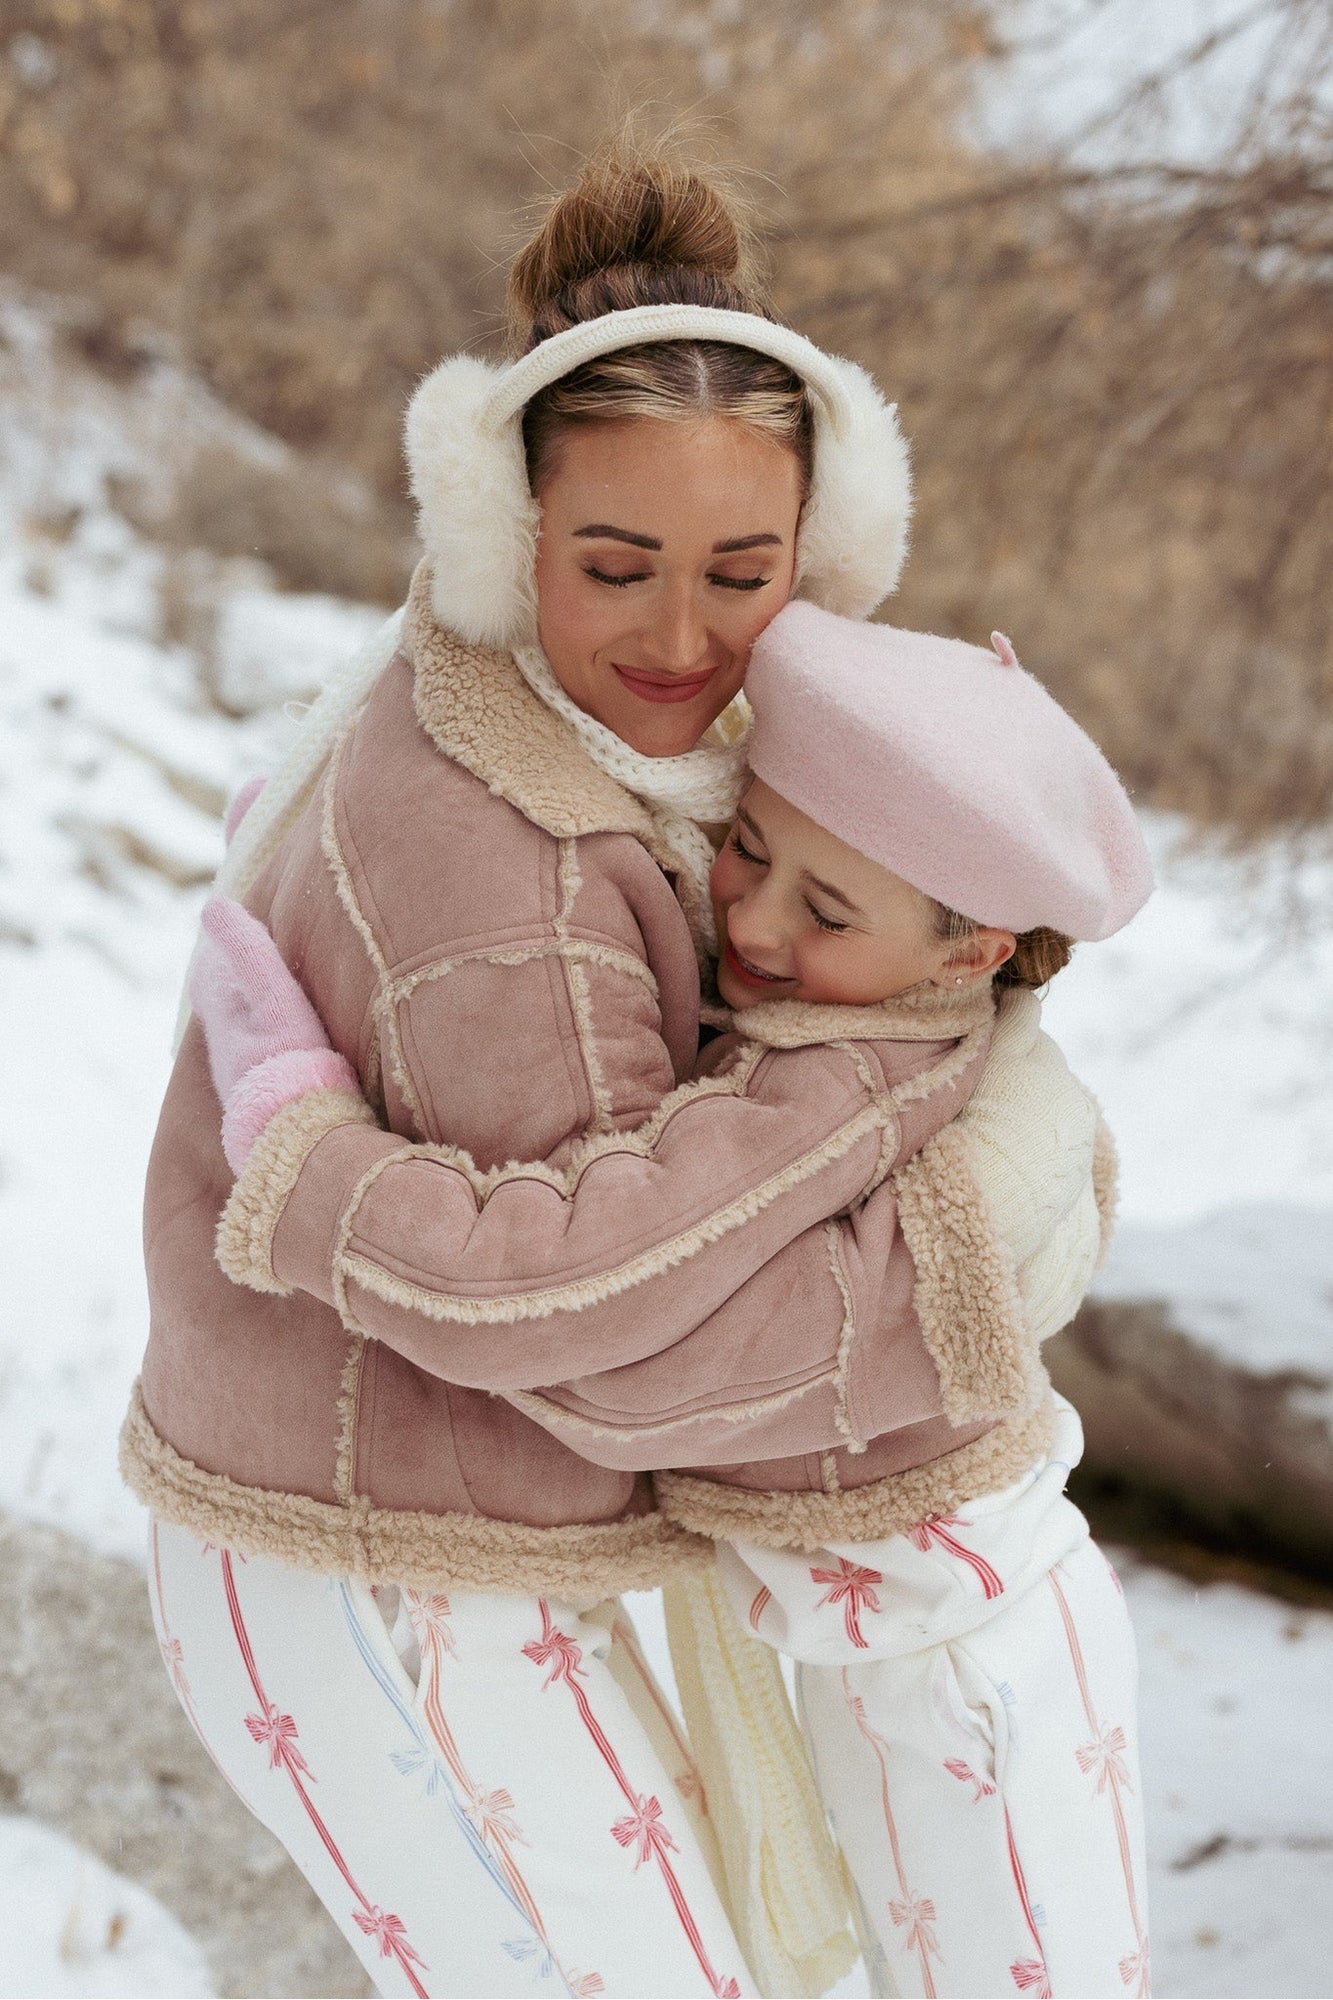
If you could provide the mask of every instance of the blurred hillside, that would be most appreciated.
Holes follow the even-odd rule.
[[[232,406],[303,453],[268,470],[219,446],[180,445],[152,495],[128,482],[114,499],[133,523],[183,547],[263,555],[293,588],[394,601],[412,559],[397,436],[411,385],[446,349],[497,346],[504,259],[544,191],[561,184],[625,104],[648,104],[647,123],[692,120],[718,158],[739,162],[771,236],[775,301],[804,332],[867,363],[900,401],[919,476],[915,547],[894,617],[977,639],[997,625],[1089,726],[1144,799],[1243,834],[1333,820],[1333,668],[1327,576],[1333,545],[1330,265],[1333,152],[1327,85],[1332,30],[1324,0],[1270,0],[1275,43],[1298,55],[1257,75],[1227,151],[1196,166],[1170,152],[1012,154],[982,146],[979,91],[1002,91],[1017,14],[1001,0],[642,0],[614,9],[575,0],[5,0],[0,58],[0,270],[65,300],[66,339],[80,359],[124,379],[173,352]]]

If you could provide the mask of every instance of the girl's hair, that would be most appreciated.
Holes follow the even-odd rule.
[[[1017,935],[1014,954],[994,973],[993,982],[999,988],[1012,987],[1039,988],[1045,985],[1070,961],[1075,941],[1053,928],[1042,926]],[[937,937],[951,944],[962,944],[980,928],[977,923],[942,904],[934,902]]]
[[[554,201],[539,231],[517,256],[508,279],[506,318],[511,352],[527,352],[556,333],[603,314],[647,305],[689,304],[774,317],[756,277],[752,237],[738,201],[715,181],[661,153],[643,151],[620,139],[604,145],[590,161],[576,186]],[[794,452],[808,493],[813,463],[813,416],[804,384],[786,365],[741,346],[706,339],[654,342],[592,359],[534,396],[524,412],[523,430],[529,482],[535,493],[554,468],[562,435],[575,427],[646,417],[679,422],[720,415],[746,424]]]

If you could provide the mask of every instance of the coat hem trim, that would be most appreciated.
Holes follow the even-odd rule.
[[[222,1474],[209,1473],[178,1453],[155,1431],[136,1383],[120,1439],[120,1470],[125,1482],[152,1514],[227,1547],[320,1574],[354,1576],[371,1583],[401,1583],[420,1589],[459,1588],[597,1599],[646,1588],[712,1560],[712,1546],[655,1511],[610,1522],[542,1527],[484,1516],[382,1508],[361,1497],[342,1506],[293,1493],[241,1484]]]
[[[984,1435],[936,1459],[854,1489],[837,1492],[755,1490],[680,1472],[658,1472],[653,1479],[662,1513],[682,1527],[713,1539],[806,1550],[880,1540],[1011,1485],[1050,1450],[1054,1434],[1054,1401],[1049,1391],[1036,1410],[1001,1422]]]

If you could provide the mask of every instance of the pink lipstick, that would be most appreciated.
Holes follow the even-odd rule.
[[[701,674],[681,676],[632,669],[612,663],[613,670],[624,685],[633,693],[643,699],[655,703],[678,704],[695,699],[713,678],[713,669]]]

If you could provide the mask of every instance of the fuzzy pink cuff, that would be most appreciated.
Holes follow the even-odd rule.
[[[331,1048],[281,1052],[248,1069],[228,1095],[222,1117],[222,1142],[224,1154],[234,1173],[240,1173],[259,1134],[279,1109],[312,1091],[333,1088],[360,1093],[360,1081],[348,1060]]]

